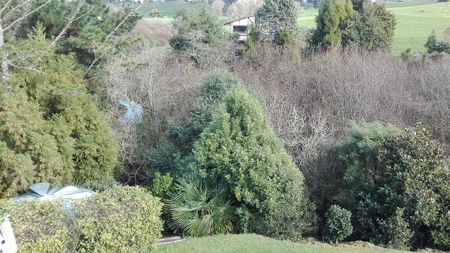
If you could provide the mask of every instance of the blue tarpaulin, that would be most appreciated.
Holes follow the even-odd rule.
[[[129,101],[121,100],[119,103],[127,110],[123,116],[121,120],[125,123],[139,123],[142,121],[143,113],[143,109],[141,105],[133,101]]]

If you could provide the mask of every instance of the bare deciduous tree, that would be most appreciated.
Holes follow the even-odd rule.
[[[227,13],[230,17],[237,19],[251,16],[255,15],[256,10],[263,4],[263,0],[238,0],[235,2],[228,8]]]

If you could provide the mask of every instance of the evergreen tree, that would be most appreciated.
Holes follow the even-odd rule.
[[[242,88],[237,88],[227,96],[214,115],[211,124],[202,134],[200,140],[193,146],[194,162],[189,166],[197,172],[210,188],[219,188],[221,192],[225,192],[226,199],[236,207],[236,212],[239,218],[238,227],[242,232],[252,232],[281,237],[297,238],[314,226],[313,205],[308,198],[308,194],[302,174],[293,162],[291,158],[271,129],[267,118],[258,102],[254,99]]]
[[[297,21],[297,12],[294,0],[265,0],[262,6],[257,9],[255,17],[255,26],[257,37],[260,41],[273,43],[277,41],[277,37],[279,42],[281,36],[289,37],[296,33]],[[282,35],[287,33],[289,35]]]
[[[353,10],[352,2],[349,0],[324,0],[321,4],[318,15],[316,18],[317,27],[313,35],[312,40],[313,47],[329,48],[341,44],[341,27],[343,22],[355,14]]]
[[[83,81],[83,72],[77,66],[71,57],[55,54],[55,48],[45,37],[41,26],[26,40],[21,40],[6,44],[2,49],[10,52],[11,77],[7,84],[0,94],[0,176],[1,182],[0,195],[8,196],[27,189],[30,184],[43,181],[58,184],[73,182],[80,184],[90,180],[101,181],[112,177],[117,162],[118,150],[110,130],[88,92]]]

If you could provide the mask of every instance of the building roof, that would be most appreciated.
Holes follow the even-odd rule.
[[[226,25],[230,25],[235,22],[247,19],[250,19],[255,17],[254,15],[252,16],[248,16],[232,20],[225,23],[223,24]]]

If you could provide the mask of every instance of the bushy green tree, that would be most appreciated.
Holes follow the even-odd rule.
[[[240,232],[252,232],[281,237],[297,238],[312,228],[315,224],[313,205],[309,198],[302,174],[295,165],[292,160],[271,128],[267,118],[258,102],[254,99],[242,88],[237,88],[228,95],[215,113],[209,127],[203,132],[199,141],[195,144],[193,152],[194,161],[190,166],[193,170],[197,171],[206,184],[211,187],[222,187],[226,197],[233,205],[239,218],[237,225]]]
[[[363,8],[359,14],[355,15],[344,22],[342,26],[342,46],[345,48],[352,48],[363,49],[371,51],[389,51],[393,40],[394,31],[396,23],[395,16],[391,13],[383,6],[375,6],[370,2],[364,4],[365,8]]]
[[[201,67],[210,66],[219,66],[227,59],[231,56],[232,48],[232,36],[227,31],[223,29],[223,25],[218,18],[218,17],[209,12],[205,7],[199,12],[180,11],[177,15],[174,22],[174,26],[178,33],[170,40],[170,46],[178,52],[183,53],[195,62],[197,66]]]
[[[155,170],[166,173],[176,174],[178,168],[183,167],[189,160],[193,145],[199,138],[204,129],[209,125],[212,119],[212,115],[222,101],[223,97],[227,95],[230,90],[238,86],[240,81],[227,71],[221,70],[216,70],[208,74],[203,81],[199,91],[199,99],[194,108],[190,113],[189,121],[183,122],[176,122],[169,124],[166,134],[166,140],[157,148],[150,150],[148,156],[148,161],[149,165],[148,176],[153,177]]]
[[[427,129],[419,126],[414,130],[406,130],[400,133],[396,130],[390,134],[386,131],[381,131],[382,135],[372,135],[375,141],[357,141],[355,147],[366,147],[366,151],[360,153],[356,156],[347,151],[342,154],[344,158],[349,159],[346,166],[347,189],[341,197],[341,202],[353,212],[357,237],[393,247],[408,248],[417,248],[427,246],[435,246],[448,249],[448,233],[449,191],[448,179],[450,175],[450,171],[443,158],[439,143],[431,139],[431,135]]]
[[[257,9],[255,16],[255,27],[258,39],[263,42],[267,42],[279,44],[291,43],[292,39],[295,35],[297,30],[297,12],[294,0],[265,0],[262,6]]]
[[[341,27],[344,21],[351,17],[355,15],[352,5],[352,2],[349,0],[325,0],[321,2],[318,15],[316,18],[317,27],[312,37],[311,42],[313,47],[325,48],[329,48],[335,46],[339,46],[341,42]]]
[[[337,243],[343,240],[347,237],[351,235],[353,231],[353,227],[351,223],[351,212],[345,209],[340,207],[337,205],[332,205],[328,210],[325,216],[325,225],[324,238],[326,241],[333,242]]]
[[[6,44],[2,49],[10,51],[9,60],[11,64],[11,77],[9,81],[3,83],[0,102],[0,161],[1,195],[10,195],[27,189],[30,184],[41,181],[46,181],[58,184],[71,182],[80,183],[93,180],[101,181],[112,177],[118,156],[117,145],[106,122],[88,93],[83,82],[82,73],[71,57],[57,55],[53,46],[45,38],[42,29],[38,30],[26,40],[18,41],[13,44]]]

